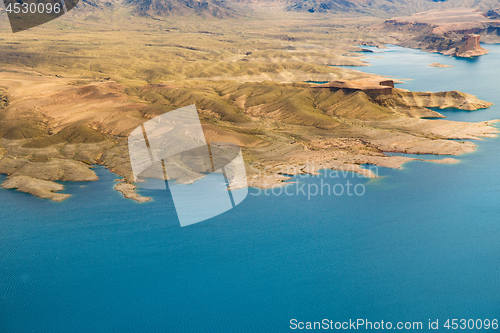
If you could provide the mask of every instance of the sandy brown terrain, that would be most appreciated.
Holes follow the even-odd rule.
[[[438,52],[447,55],[458,57],[473,57],[487,54],[488,50],[484,49],[480,44],[481,38],[489,42],[495,42],[499,40],[500,21],[497,15],[493,15],[494,11],[482,12],[477,9],[471,8],[455,8],[444,10],[436,10],[419,13],[404,17],[400,17],[394,18],[385,22],[381,29],[386,32],[390,32],[392,37],[396,38],[400,44],[407,47],[418,48],[432,52]]]
[[[412,158],[394,156],[388,157],[382,152],[402,152],[418,154],[457,155],[474,150],[473,143],[454,141],[448,139],[472,139],[493,135],[497,131],[487,123],[473,124],[420,118],[440,115],[426,107],[452,107],[467,110],[490,107],[490,103],[481,101],[473,96],[458,92],[438,93],[417,93],[394,88],[391,80],[373,77],[345,81],[341,84],[320,85],[301,83],[248,82],[244,83],[217,80],[210,82],[185,82],[181,85],[165,84],[129,88],[114,82],[96,82],[37,75],[32,72],[2,72],[0,84],[9,103],[0,113],[3,133],[0,172],[10,175],[3,186],[54,200],[64,200],[67,196],[58,194],[63,188],[57,181],[92,181],[97,179],[91,165],[102,164],[125,179],[115,187],[127,197],[141,202],[148,200],[135,193],[126,140],[129,133],[142,123],[168,110],[191,104],[197,104],[207,140],[211,142],[233,142],[243,149],[251,186],[270,187],[277,185],[294,174],[313,173],[325,168],[357,172],[369,177],[374,175],[361,168],[362,163],[397,168]],[[198,95],[192,87],[202,85],[204,93]],[[382,88],[380,96],[375,96],[373,91],[377,84]]]
[[[435,62],[435,63],[430,64],[429,67],[445,68],[452,68],[453,66],[440,63]]]
[[[352,171],[368,176],[374,175],[360,166],[368,164],[398,168],[411,157],[386,156],[385,152],[454,155],[472,151],[475,144],[456,140],[494,136],[497,130],[486,122],[475,124],[439,120],[442,115],[428,108],[456,108],[466,110],[486,108],[492,105],[462,92],[420,93],[396,88],[391,78],[382,78],[356,71],[353,67],[336,67],[331,65],[366,66],[366,61],[356,44],[380,45],[380,36],[363,28],[381,20],[367,17],[325,19],[305,19],[301,16],[240,20],[154,20],[140,17],[131,19],[128,12],[120,10],[106,13],[106,21],[97,13],[56,20],[42,27],[14,35],[7,33],[8,27],[0,21],[0,31],[5,32],[0,41],[0,172],[9,175],[4,186],[55,200],[66,198],[58,181],[92,181],[97,179],[92,165],[103,165],[122,178],[115,188],[127,198],[145,201],[135,190],[128,152],[127,137],[131,131],[145,122],[166,112],[192,104],[197,105],[205,136],[209,142],[232,142],[242,147],[251,186],[268,187],[279,185],[292,174],[313,173],[322,168]],[[441,162],[455,162],[452,158]]]

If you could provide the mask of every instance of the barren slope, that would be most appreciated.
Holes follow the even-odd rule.
[[[470,95],[457,92],[443,93],[412,93],[397,89],[380,99],[362,90],[378,79],[371,78],[367,86],[362,80],[353,81],[349,89],[326,88],[304,83],[291,84],[264,82],[236,83],[232,81],[187,81],[177,84],[155,84],[132,88],[112,82],[85,82],[64,78],[36,76],[24,72],[10,73],[3,72],[0,83],[9,99],[9,105],[0,111],[2,157],[0,161],[0,172],[10,175],[5,188],[15,188],[46,198],[60,200],[66,197],[49,194],[62,189],[53,180],[90,181],[98,179],[92,170],[93,163],[105,165],[129,182],[133,180],[126,139],[130,132],[144,122],[168,111],[196,103],[208,142],[232,142],[243,148],[252,186],[271,187],[287,178],[280,175],[285,169],[290,173],[314,172],[319,168],[349,169],[366,174],[358,165],[367,163],[396,167],[408,159],[384,156],[383,151],[458,155],[473,150],[474,145],[468,142],[461,143],[447,139],[468,139],[493,135],[495,129],[483,123],[473,124],[421,119],[440,115],[425,107],[453,107],[470,110],[489,107],[489,103],[483,102]],[[129,186],[119,185],[127,197],[143,200],[131,193]],[[261,174],[262,168],[271,168],[271,173]],[[310,164],[305,170],[304,161]]]

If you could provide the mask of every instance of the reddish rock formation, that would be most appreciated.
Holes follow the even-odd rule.
[[[323,88],[328,88],[331,90],[340,90],[340,89],[348,91],[362,91],[371,98],[375,100],[381,100],[391,98],[394,86],[394,80],[378,79],[371,78],[369,79],[362,79],[346,81],[333,81],[316,87]]]
[[[488,50],[481,47],[480,42],[480,35],[469,35],[463,37],[464,45],[457,47],[452,56],[465,57],[471,57],[483,55],[488,53]]]
[[[489,51],[481,47],[480,42],[480,34],[484,36],[488,36],[488,41],[500,37],[500,21],[495,16],[472,9],[462,8],[456,9],[424,12],[401,18],[395,18],[388,20],[384,23],[383,29],[397,38],[402,46],[422,49],[431,52],[438,52],[447,55],[458,57],[473,57],[487,54]]]

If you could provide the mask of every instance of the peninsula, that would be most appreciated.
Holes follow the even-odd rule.
[[[395,168],[412,158],[387,155],[383,152],[402,152],[416,154],[457,155],[474,150],[474,144],[450,139],[474,139],[496,135],[496,130],[486,122],[474,124],[427,118],[438,118],[443,116],[429,108],[456,108],[464,110],[487,108],[492,104],[462,92],[421,93],[395,88],[392,80],[356,72],[358,79],[338,80],[325,84],[217,81],[185,81],[181,84],[153,84],[132,88],[113,82],[81,82],[76,85],[74,79],[40,76],[24,72],[3,72],[0,82],[9,103],[0,111],[2,140],[0,172],[9,176],[2,186],[9,189],[13,188],[44,198],[61,201],[69,196],[57,193],[64,187],[54,181],[95,181],[97,177],[91,167],[96,164],[103,165],[124,179],[115,186],[125,197],[142,202],[148,200],[135,193],[127,145],[127,135],[140,124],[169,110],[192,104],[198,105],[206,138],[210,142],[232,142],[242,147],[249,177],[249,186],[266,188],[278,185],[294,174],[313,173],[325,168],[353,171],[372,177],[361,165],[366,163]]]
[[[395,18],[388,20],[382,25],[381,30],[389,34],[398,41],[399,45],[407,47],[416,48],[431,52],[436,52],[455,57],[474,57],[484,55],[489,52],[480,45],[481,38],[489,42],[498,42],[500,39],[499,35],[500,21],[498,13],[493,10],[486,12],[482,12],[476,9],[464,8],[455,8],[457,9],[435,10],[415,14],[410,16]]]

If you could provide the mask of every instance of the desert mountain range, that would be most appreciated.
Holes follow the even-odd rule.
[[[323,13],[349,13],[371,15],[382,17],[387,17],[400,14],[402,15],[416,13],[424,11],[456,8],[461,7],[469,8],[473,7],[485,11],[493,10],[499,7],[498,1],[492,0],[479,0],[475,1],[461,0],[446,0],[442,1],[426,0],[83,0],[79,7],[104,8],[130,6],[139,14],[156,17],[175,16],[198,16],[206,18],[225,18],[244,17],[256,12],[267,12],[271,11],[288,12]]]

